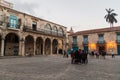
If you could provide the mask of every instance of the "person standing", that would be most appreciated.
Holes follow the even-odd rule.
[[[75,56],[73,49],[70,53],[71,57],[71,64],[75,63],[74,62]]]
[[[99,53],[97,49],[95,52],[95,54],[97,59],[99,59]]]
[[[111,52],[112,58],[115,58],[115,55],[113,49]]]

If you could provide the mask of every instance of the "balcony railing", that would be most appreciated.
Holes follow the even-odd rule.
[[[32,29],[31,26],[24,26],[23,29],[23,31],[27,31],[30,32],[28,31],[33,32],[40,33],[44,33],[46,32],[42,29]]]
[[[87,41],[83,41],[83,43],[82,41],[83,45],[88,45],[90,43]]]
[[[44,30],[45,34],[51,35],[52,33],[52,31],[48,30]]]
[[[9,28],[20,29],[20,25],[18,24],[14,25],[14,27],[12,27],[10,23],[7,23],[7,27]]]
[[[116,40],[116,43],[120,43],[120,40]]]
[[[73,42],[72,45],[72,47],[77,47],[78,46],[77,42]]]
[[[36,30],[32,29],[30,26],[24,26],[23,29],[23,31],[28,31],[38,33],[42,33],[42,34],[55,36],[61,37],[65,37],[65,34],[57,33],[47,30],[37,28]]]
[[[57,36],[59,34],[56,32],[52,32],[52,36],[53,35]]]
[[[97,44],[105,44],[105,40],[101,41],[97,41]]]

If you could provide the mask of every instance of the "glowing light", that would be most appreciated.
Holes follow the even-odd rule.
[[[112,49],[115,48],[116,44],[115,42],[108,42],[107,45],[107,47]]]
[[[93,44],[89,44],[89,46],[91,50],[95,50],[96,48],[96,44],[92,43]]]

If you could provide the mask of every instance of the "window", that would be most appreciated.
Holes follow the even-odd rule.
[[[52,33],[56,35],[57,35],[57,27],[55,25],[52,30]]]
[[[120,33],[117,33],[117,40],[120,41]]]
[[[58,33],[60,36],[63,36],[64,32],[62,28],[59,28]]]
[[[104,37],[103,36],[105,35],[101,34],[99,36],[99,40],[100,42],[104,41]]]
[[[37,22],[32,21],[34,22],[32,24],[32,29],[35,30],[37,30]]]
[[[18,28],[18,25],[17,27],[18,23],[18,20],[16,16],[12,15],[10,15],[9,23],[9,27],[12,28]]]
[[[86,36],[83,36],[84,40],[84,42],[88,42],[88,35],[84,35]]]
[[[73,36],[73,43],[77,43],[77,36]]]
[[[50,24],[46,24],[45,27],[45,33],[50,34],[51,34],[52,29],[51,28]]]

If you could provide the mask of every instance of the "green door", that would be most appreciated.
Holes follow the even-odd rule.
[[[88,46],[84,46],[84,51],[87,52],[88,52]]]
[[[120,45],[117,45],[118,56],[119,54],[120,56]]]

